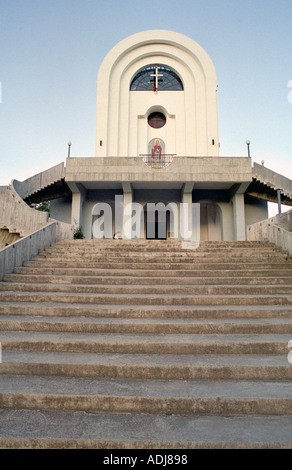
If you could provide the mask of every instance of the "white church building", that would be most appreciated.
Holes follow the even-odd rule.
[[[153,30],[135,34],[121,41],[110,51],[101,64],[97,82],[97,103],[95,153],[93,157],[68,157],[65,162],[30,178],[23,182],[13,181],[14,187],[22,199],[30,204],[51,200],[51,218],[82,227],[85,238],[113,237],[116,232],[121,232],[123,238],[197,239],[199,235],[201,240],[245,240],[248,226],[268,217],[267,201],[292,205],[292,182],[257,163],[253,165],[250,157],[219,157],[219,148],[217,100],[217,80],[215,68],[208,54],[193,40],[180,33],[161,30]]]

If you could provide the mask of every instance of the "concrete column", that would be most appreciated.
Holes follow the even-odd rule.
[[[72,193],[72,201],[71,220],[71,224],[75,225],[74,226],[74,227],[78,227],[80,226],[81,214],[81,194],[79,193]]]
[[[69,186],[72,192],[72,201],[71,220],[71,224],[75,227],[73,228],[80,227],[82,224],[82,209],[83,203],[86,197],[86,190],[82,184],[74,183],[68,183]]]
[[[192,194],[194,183],[190,182],[184,184],[182,191],[182,203],[180,207],[180,232],[182,239],[187,240],[192,240],[192,234],[193,236],[192,230],[193,226],[192,213]]]
[[[131,221],[132,213],[133,192],[131,183],[122,183],[123,189],[123,233],[122,235],[123,239],[131,239],[132,237],[130,221]]]
[[[234,232],[234,240],[237,241],[242,241],[246,240],[245,214],[244,198],[244,194],[235,194],[232,199],[233,205],[233,210]]]

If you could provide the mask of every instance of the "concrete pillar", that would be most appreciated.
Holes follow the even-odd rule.
[[[193,226],[192,207],[192,194],[194,183],[185,183],[182,192],[182,203],[180,207],[180,232],[182,239],[187,240],[192,240],[193,234],[193,229],[192,231]]]
[[[72,201],[71,220],[71,224],[75,225],[74,226],[74,227],[78,227],[80,226],[81,214],[81,194],[79,193],[72,193]]]
[[[233,203],[233,210],[234,232],[234,240],[237,241],[242,241],[246,240],[245,214],[244,198],[244,194],[240,194],[236,193],[233,197],[232,201]]]
[[[123,189],[123,233],[122,235],[123,239],[131,239],[132,237],[131,228],[132,208],[133,196],[133,192],[131,183],[122,183]]]
[[[74,227],[75,228],[80,227],[82,224],[82,209],[83,203],[86,197],[86,190],[82,184],[74,183],[68,183],[69,186],[72,192],[72,202],[71,219],[71,223]]]

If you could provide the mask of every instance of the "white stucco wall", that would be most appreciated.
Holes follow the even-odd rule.
[[[169,31],[155,30],[136,34],[122,41],[111,50],[102,63],[98,76],[97,97],[96,156],[135,156],[141,153],[148,153],[148,142],[155,137],[160,137],[166,142],[166,153],[173,153],[183,156],[217,156],[219,151],[217,105],[217,81],[215,69],[211,60],[203,48],[191,39],[179,33]],[[130,91],[131,80],[139,70],[154,64],[159,64],[173,69],[183,81],[184,91]],[[163,129],[155,130],[148,127],[147,120],[149,114],[155,111],[163,112],[167,118],[167,122]]]

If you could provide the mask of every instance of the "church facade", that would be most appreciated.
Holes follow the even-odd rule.
[[[268,217],[267,200],[275,201],[277,188],[263,189],[261,179],[256,176],[249,157],[219,157],[218,115],[217,108],[217,80],[215,68],[208,54],[193,40],[181,34],[168,31],[155,30],[138,33],[123,40],[110,51],[101,64],[97,81],[97,106],[95,152],[95,157],[67,158],[63,169],[61,190],[52,184],[51,194],[46,196],[51,202],[51,217],[81,227],[86,238],[112,238],[117,231],[124,238],[149,238],[201,240],[246,240],[247,226]],[[34,191],[35,197],[24,195],[27,202],[37,202],[45,198],[40,191]]]

